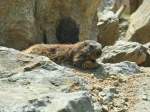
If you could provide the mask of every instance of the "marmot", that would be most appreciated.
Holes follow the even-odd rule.
[[[64,63],[65,62],[69,62],[67,63],[74,65],[72,66],[78,67],[84,69],[90,69],[98,67],[98,65],[96,61],[97,58],[99,58],[102,52],[102,48],[101,44],[93,40],[87,40],[73,44],[38,44],[34,45],[27,49],[23,51],[25,53],[41,55],[49,57],[50,59],[58,64]]]

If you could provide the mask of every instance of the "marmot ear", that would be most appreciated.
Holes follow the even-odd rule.
[[[50,51],[48,52],[55,53],[56,52],[56,48],[52,48],[48,49]]]
[[[88,46],[89,44],[89,42],[88,44],[85,40],[84,42],[84,46]]]

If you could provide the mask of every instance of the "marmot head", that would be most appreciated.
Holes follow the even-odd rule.
[[[75,51],[73,58],[74,61],[78,61],[89,60],[93,60],[93,61],[100,57],[100,56],[102,52],[102,48],[101,44],[93,40],[87,40],[80,42],[75,45],[75,49],[74,53]]]

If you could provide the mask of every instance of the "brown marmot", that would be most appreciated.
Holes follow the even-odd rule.
[[[68,63],[80,68],[85,69],[89,69],[96,68],[98,65],[96,61],[97,58],[99,58],[102,52],[102,48],[101,44],[93,40],[84,40],[86,41],[79,42],[75,44],[38,44],[34,45],[27,49],[23,51],[25,53],[41,55],[49,57],[50,59],[58,64],[65,63],[63,62],[68,62]]]

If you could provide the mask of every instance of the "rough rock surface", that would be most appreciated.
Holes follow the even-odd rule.
[[[97,41],[101,43],[104,46],[113,45],[118,38],[119,34],[119,18],[120,12],[118,16],[115,12],[112,11],[114,0],[102,0],[101,4],[98,9],[97,13],[98,19],[98,24],[97,22],[98,30]]]
[[[107,10],[111,10],[113,7],[115,0],[102,0],[100,5],[98,9],[98,10],[102,12],[102,11]]]
[[[138,64],[143,64],[141,63],[145,62],[146,58],[146,51],[145,46],[144,48],[141,44],[134,42],[129,42],[121,41],[117,41],[115,45],[111,46],[106,46],[102,51],[102,55],[99,60],[105,63],[116,63],[124,61],[129,61],[136,62]]]
[[[150,67],[150,42],[146,44],[144,44],[144,46],[147,50],[146,56],[146,60],[142,65],[146,67]]]
[[[99,62],[100,66],[99,68],[94,70],[93,72],[97,78],[103,77],[103,75],[106,76],[115,75],[113,74],[123,75],[127,75],[127,76],[140,73],[142,72],[139,66],[134,62],[125,61],[123,62],[117,63],[111,64],[113,63],[104,63],[106,64]]]
[[[141,72],[140,68],[134,63],[126,62],[111,65],[107,64],[100,64],[100,67],[92,72],[93,71],[89,71],[83,73],[80,71],[70,68],[64,66],[60,66],[51,61],[46,57],[34,55],[25,54],[16,50],[4,47],[0,47],[0,93],[1,97],[0,102],[0,111],[5,112],[32,112],[30,111],[39,112],[94,112],[108,110],[103,104],[108,104],[113,101],[114,95],[118,94],[116,89],[111,87],[107,87],[105,83],[104,85],[105,79],[103,82],[101,78],[106,76],[106,78],[116,74],[120,76],[127,76],[132,74]],[[100,92],[104,86],[107,91]],[[105,80],[107,84],[109,82],[109,78]],[[101,98],[103,100],[101,103]],[[104,93],[105,95],[101,95]]]
[[[149,8],[150,4],[150,1],[148,0],[144,0],[142,4],[135,13],[134,12],[130,19],[130,25],[126,35],[126,38],[125,39],[138,42],[142,43],[146,43],[150,41],[150,32],[149,34],[150,30],[150,6]]]
[[[138,101],[131,111],[134,112],[148,112],[149,111],[150,99],[150,88],[149,90],[150,86],[149,84],[150,82],[150,78],[148,74],[146,77],[142,77],[142,80],[139,80],[138,87],[141,88],[136,91],[136,95],[137,95],[139,100]]]
[[[67,93],[71,84],[76,82],[77,83],[83,83],[81,78],[80,80],[79,77],[75,76],[73,72],[69,71],[64,71],[64,68],[55,64],[45,57],[40,57],[28,55],[23,54],[18,51],[2,47],[0,49],[0,84],[1,88],[0,93],[1,97],[0,102],[0,110],[4,112],[27,112],[31,111],[38,112],[73,112],[93,112],[93,108],[89,95],[85,92],[81,92],[83,91],[77,92]]]
[[[33,0],[25,0],[19,1],[15,0],[9,1],[11,0],[4,0],[6,1],[1,0],[0,9],[0,45],[20,49],[24,48],[36,42],[38,42],[42,41],[42,39],[41,35],[37,34],[39,33],[38,29],[36,29],[36,24],[34,10],[35,5],[35,1]]]
[[[77,38],[75,37],[67,37],[67,36],[74,35],[78,36],[79,34],[79,40],[83,40],[93,38],[95,38],[91,36],[94,35],[92,31],[94,31],[93,23],[94,17],[96,14],[96,10],[100,2],[100,0],[94,0],[96,1],[90,0],[66,0],[61,1],[51,0],[20,0],[22,1],[14,0],[1,0],[0,9],[0,41],[0,45],[18,49],[23,49],[31,45],[32,44],[39,42],[52,43],[57,42],[56,34],[64,30],[66,31],[70,31],[72,32],[67,32],[67,35],[64,33],[59,35],[62,39],[64,34],[67,39]],[[65,25],[66,29],[62,29],[60,28],[64,28]],[[75,35],[73,31],[77,33]],[[96,26],[96,22],[95,25]]]
[[[140,5],[141,5],[143,0],[112,0],[115,2],[114,5],[113,9],[116,10],[123,4],[125,4],[127,8],[125,9],[125,13],[130,14],[131,14],[137,10]]]
[[[139,66],[137,66],[137,64],[133,62],[125,61],[126,62],[122,62],[115,64],[107,64],[103,65],[106,67],[104,67],[106,72],[110,74],[118,74],[131,75],[136,74],[141,72]]]
[[[104,10],[103,12],[99,12],[98,15],[99,20],[98,18],[98,25],[97,23],[98,27],[98,32],[97,41],[99,42],[104,46],[113,45],[118,38],[119,34],[119,20],[117,16],[112,11],[108,10]]]
[[[129,82],[131,85],[127,88],[130,88],[130,90],[129,90],[132,95],[130,96],[131,100],[130,98],[131,103],[130,106],[131,108],[127,111],[130,112],[149,112],[150,98],[150,88],[149,90],[150,86],[149,84],[150,82],[150,76],[149,71],[150,73],[150,68],[144,68],[147,73],[146,74],[142,74],[135,77],[131,77],[129,78]],[[126,88],[125,91],[127,90]]]

